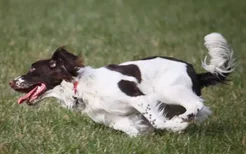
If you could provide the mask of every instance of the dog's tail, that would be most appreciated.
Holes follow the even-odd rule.
[[[223,83],[226,81],[226,77],[234,70],[234,64],[233,51],[229,46],[227,42],[223,36],[221,34],[217,33],[213,33],[206,35],[204,38],[205,42],[204,44],[205,46],[208,50],[208,55],[210,56],[210,60],[208,64],[207,61],[207,55],[205,58],[203,62],[202,63],[203,68],[209,72],[198,74],[198,79],[200,83],[200,88],[206,87],[211,85],[215,85],[218,83]]]

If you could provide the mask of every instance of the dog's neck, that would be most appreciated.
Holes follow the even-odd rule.
[[[80,68],[78,71],[78,76],[76,77],[74,77],[73,81],[69,82],[68,82],[64,80],[61,83],[61,84],[55,87],[51,90],[50,89],[45,97],[45,98],[49,97],[53,97],[57,99],[62,105],[64,107],[71,109],[78,110],[82,110],[85,108],[85,104],[81,97],[78,97],[78,95],[75,90],[74,83],[79,81],[79,80],[81,81],[84,76],[85,75],[89,74],[87,73],[93,70],[93,68],[87,66],[87,67]]]

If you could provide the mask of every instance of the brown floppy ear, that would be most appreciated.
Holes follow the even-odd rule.
[[[65,67],[66,70],[73,76],[77,76],[77,72],[79,68],[84,67],[83,62],[80,58],[80,57],[73,54],[67,51],[64,46],[57,48],[53,55],[51,59],[57,63],[58,63],[62,66]]]

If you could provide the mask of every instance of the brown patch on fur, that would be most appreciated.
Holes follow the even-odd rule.
[[[79,68],[84,67],[83,61],[81,57],[74,55],[66,50],[65,46],[60,46],[62,47],[57,48],[53,55],[51,59],[57,62],[62,66],[64,66],[64,70],[66,71],[73,76],[77,76],[78,75],[77,72],[79,69]]]
[[[76,66],[79,67],[84,67],[84,61],[83,57],[79,56],[76,56],[76,60],[74,61]],[[67,49],[65,45],[61,46],[55,50],[58,50],[56,51],[63,50],[67,51]]]
[[[107,68],[107,69],[118,72],[124,75],[135,77],[138,81],[140,83],[142,79],[141,77],[141,73],[139,68],[137,68],[139,67],[133,64],[125,65],[121,65],[111,64],[105,67]]]
[[[77,67],[84,67],[84,61],[82,57],[81,56],[77,56],[77,58],[75,62]]]
[[[137,96],[144,95],[139,89],[136,84],[136,83],[131,81],[121,80],[118,84],[118,86],[122,92],[124,92],[126,95],[135,97]]]
[[[56,49],[51,58],[37,61],[33,63],[30,70],[25,74],[20,77],[26,82],[24,82],[20,85],[21,84],[15,84],[18,82],[15,80],[11,81],[10,84],[11,88],[19,92],[23,92],[26,93],[32,90],[35,85],[36,88],[37,84],[38,84],[42,83],[46,85],[47,90],[52,89],[56,86],[60,84],[64,80],[70,82],[74,79],[72,78],[77,76],[78,75],[78,71],[80,68],[84,66],[83,63],[82,59],[80,57],[68,52],[65,48],[65,46],[63,46]],[[33,70],[31,69],[36,68]]]
[[[63,80],[68,81],[66,82],[71,82],[73,79],[72,75],[69,74],[65,75],[58,74],[56,77],[57,79],[62,81]]]

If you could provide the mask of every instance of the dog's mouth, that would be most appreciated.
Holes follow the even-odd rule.
[[[26,94],[18,99],[18,104],[21,104],[26,101],[28,105],[29,104],[32,102],[33,102],[39,98],[46,90],[47,89],[45,84],[43,83],[39,83],[37,84],[36,84],[26,89],[21,89],[22,92],[26,93]]]

